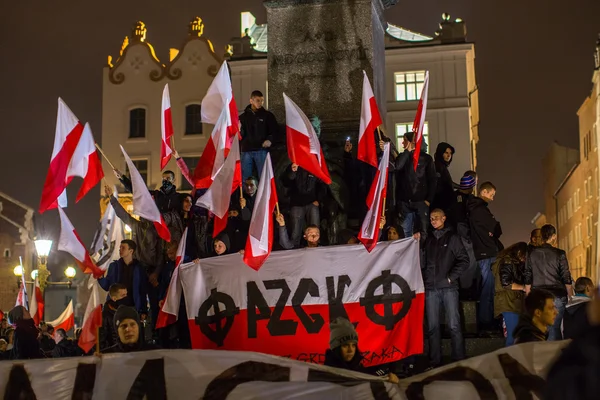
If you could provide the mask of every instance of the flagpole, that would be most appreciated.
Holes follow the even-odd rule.
[[[379,141],[383,140],[381,138],[381,133],[379,125],[377,128],[378,137],[378,141]]]
[[[95,143],[95,147],[96,147],[103,157],[108,163],[113,170],[117,170],[116,169],[114,166],[107,157],[100,147],[97,143]]]
[[[276,203],[276,207],[277,215],[278,215],[280,214],[279,205],[277,201]]]

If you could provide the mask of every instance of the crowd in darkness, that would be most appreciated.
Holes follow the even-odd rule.
[[[429,359],[432,367],[442,364],[440,318],[442,307],[451,336],[453,361],[466,358],[460,308],[460,301],[476,301],[478,330],[481,335],[504,334],[507,346],[517,343],[575,338],[586,332],[590,322],[586,313],[595,285],[587,278],[580,278],[573,284],[564,250],[556,248],[556,230],[551,224],[533,231],[529,240],[504,247],[501,241],[502,229],[489,207],[498,192],[496,186],[490,181],[480,182],[475,171],[466,171],[456,180],[449,171],[456,150],[450,143],[438,143],[433,158],[427,153],[427,142],[422,145],[416,170],[413,165],[416,140],[414,131],[403,135],[402,149],[394,149],[390,157],[388,200],[381,220],[380,240],[393,241],[406,238],[418,241],[421,253],[421,270],[425,287],[425,329]],[[194,205],[201,192],[179,193],[174,185],[175,173],[164,171],[161,189],[150,191],[170,231],[172,240],[169,244],[161,240],[151,221],[133,218],[121,205],[108,186],[104,189],[116,214],[132,231],[132,239],[123,241],[119,247],[120,258],[111,263],[105,276],[97,281],[109,293],[103,309],[101,352],[146,350],[158,346],[165,348],[192,348],[183,298],[178,323],[162,329],[152,329],[152,337],[144,338],[144,325],[154,326],[174,269],[178,245],[187,227],[185,258],[187,262],[244,251],[262,168],[278,128],[276,118],[263,107],[264,96],[256,90],[251,95],[250,103],[240,116],[243,195],[234,194],[231,199],[226,230],[212,238],[214,218],[208,211]],[[321,246],[322,209],[331,189],[311,173],[291,162],[279,178],[291,202],[285,216],[277,213],[276,251]],[[3,321],[0,344],[8,358],[22,359],[49,356],[77,355],[76,339],[69,339],[65,332],[53,332],[50,326],[35,327],[27,311],[17,307],[9,313],[10,327]],[[345,211],[361,220],[367,212],[365,201],[376,169],[354,158],[352,144],[348,139],[344,146],[343,161],[346,184],[350,193],[350,209]],[[331,345],[326,358],[330,364],[355,370],[360,363],[360,353],[357,349],[358,336],[344,321],[332,321]],[[357,231],[348,228],[341,231],[332,244],[357,244]],[[195,187],[194,178],[181,158],[175,153],[182,175]],[[131,191],[131,181],[119,171],[114,170],[125,189]],[[383,135],[374,145],[381,154],[388,138]],[[318,118],[309,118],[319,134]],[[342,343],[337,337],[351,338]]]

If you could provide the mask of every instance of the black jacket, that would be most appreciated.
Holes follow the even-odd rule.
[[[180,208],[180,196],[175,185],[173,185],[167,190],[162,189],[156,190],[149,190],[149,191],[153,198],[157,207],[161,213],[163,213],[174,210]],[[123,185],[126,191],[133,194],[132,184],[130,178],[126,176],[121,176],[120,181]]]
[[[56,345],[52,352],[52,357],[55,358],[76,357],[82,355],[82,351],[74,341],[65,338],[58,343]]]
[[[502,231],[500,224],[488,208],[488,203],[478,197],[473,197],[468,200],[467,206],[467,210],[469,218],[470,233],[473,244],[475,256],[477,260],[481,260],[495,257],[499,251],[503,249],[502,243],[499,241]]]
[[[240,116],[239,119],[241,123],[241,151],[243,152],[261,150],[264,141],[267,140],[273,142],[273,138],[276,133],[278,128],[275,116],[270,112],[262,108],[255,111],[252,110],[251,105],[248,105]]]
[[[451,203],[446,212],[447,219],[446,223],[452,226],[461,237],[470,239],[470,229],[468,217],[467,205],[470,199],[475,197],[471,194],[466,194],[457,190],[454,191]]]
[[[533,323],[531,317],[523,314],[519,317],[519,321],[513,333],[515,340],[515,344],[518,344],[530,342],[539,342],[546,341],[549,333],[544,333],[537,328]]]
[[[600,326],[595,326],[585,331],[581,336],[574,339],[560,354],[558,359],[550,369],[547,379],[544,399],[551,400],[560,400],[569,399],[578,400],[597,399],[600,392],[600,350]]]
[[[316,201],[322,204],[327,192],[327,188],[326,184],[303,168],[299,167],[296,172],[292,171],[291,164],[286,170],[282,179],[282,183],[289,190],[288,194],[290,199],[290,206],[305,206]]]
[[[192,260],[198,258],[205,258],[210,256],[212,248],[208,235],[208,218],[192,211],[188,214],[188,218],[184,218],[183,214],[178,211],[171,211],[162,215],[170,232],[172,241],[177,241],[181,240],[185,228],[188,228],[186,247],[186,253]]]
[[[427,237],[424,247],[424,268],[423,272],[424,284],[426,289],[439,289],[451,287],[458,287],[458,279],[464,270],[468,268],[469,264],[469,258],[461,239],[450,227],[444,227],[443,229],[435,231]]]
[[[433,202],[436,191],[436,184],[437,178],[433,160],[431,156],[421,150],[416,172],[413,166],[413,157],[414,151],[405,151],[397,157],[395,162],[396,182],[396,200],[403,202],[416,202],[427,201],[431,204]]]
[[[109,298],[103,306],[102,311],[102,326],[100,329],[100,340],[101,348],[107,348],[112,346],[116,344],[118,339],[117,333],[114,327],[114,316],[120,304],[118,304]]]
[[[454,200],[454,184],[450,173],[448,169],[452,161],[452,159],[447,163],[442,156],[449,147],[453,156],[455,152],[454,147],[447,143],[442,142],[438,144],[434,157],[437,180],[435,196],[434,200],[432,204],[432,208],[439,208],[447,212]]]
[[[38,330],[35,326],[33,319],[24,319],[16,322],[16,328],[13,335],[13,348],[11,349],[9,358],[13,360],[20,360],[44,358],[46,357],[40,347],[40,344],[37,337],[38,335]]]
[[[368,373],[368,371],[362,364],[363,357],[361,356],[357,346],[355,355],[351,361],[349,362],[344,361],[341,356],[340,348],[339,347],[333,350],[329,349],[326,350],[325,357],[324,365],[327,366],[349,370],[364,373]]]
[[[573,339],[585,333],[585,331],[591,328],[587,315],[587,306],[590,300],[588,297],[577,295],[571,299],[571,302],[567,306],[563,316],[563,335],[564,339]]]
[[[512,283],[523,285],[524,283],[523,273],[524,269],[524,263],[517,259],[507,255],[497,260],[492,267],[494,275],[495,286],[494,303],[494,315],[497,316],[504,312],[512,312],[520,314],[523,310],[524,291],[512,290]]]
[[[565,251],[554,247],[548,244],[544,244],[541,246],[531,248],[528,254],[524,272],[525,284],[538,288],[546,289],[552,292],[556,297],[567,297],[567,291],[565,285],[572,285],[572,279]]]

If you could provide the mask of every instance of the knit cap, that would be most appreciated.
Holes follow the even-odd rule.
[[[135,320],[140,325],[140,318],[138,313],[133,307],[125,306],[121,305],[116,311],[113,319],[114,323],[115,329],[118,329],[119,325],[126,319],[131,319]]]
[[[349,320],[339,317],[330,323],[330,347],[332,350],[344,344],[349,342],[358,343],[358,335],[353,324]]]
[[[468,175],[461,177],[459,189],[463,190],[467,190],[472,188],[476,186],[476,181],[474,177],[469,175]]]

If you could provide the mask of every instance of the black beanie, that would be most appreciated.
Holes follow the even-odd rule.
[[[133,307],[125,306],[121,305],[116,311],[113,319],[115,330],[117,330],[121,322],[126,319],[131,319],[135,320],[140,325],[140,318],[138,313]]]

